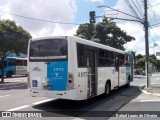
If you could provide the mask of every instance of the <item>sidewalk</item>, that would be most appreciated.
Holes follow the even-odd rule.
[[[142,92],[146,94],[150,94],[160,96],[160,73],[156,73],[158,74],[153,74],[149,77],[150,81],[150,87],[148,88],[146,87],[142,88]]]
[[[141,87],[140,90],[143,92],[139,96],[132,100],[128,103],[120,108],[113,116],[108,119],[111,120],[160,120],[160,86],[160,73],[158,74],[152,74],[152,76],[150,76],[150,82],[151,86],[148,88],[146,88],[146,86]],[[141,79],[145,79],[144,76],[135,76]]]

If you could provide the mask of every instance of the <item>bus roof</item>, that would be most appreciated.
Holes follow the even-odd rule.
[[[27,58],[14,57],[6,57],[5,60],[8,59],[12,59],[23,60],[27,60]]]
[[[92,46],[95,47],[96,47],[109,50],[112,51],[114,51],[120,53],[125,54],[126,52],[112,47],[108,46],[98,43],[88,40],[78,37],[74,36],[50,36],[46,37],[42,37],[30,39],[34,41],[45,39],[50,39],[55,38],[66,39],[66,37],[69,41],[70,39],[76,41],[78,43],[79,43]]]

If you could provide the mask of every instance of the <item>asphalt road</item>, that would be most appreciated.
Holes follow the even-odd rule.
[[[145,78],[143,77],[136,77],[132,83],[130,88],[121,87],[120,89],[113,91],[112,91],[111,95],[106,98],[99,96],[88,100],[80,101],[74,101],[57,99],[53,98],[37,97],[31,97],[27,88],[27,78],[25,77],[13,77],[15,78],[5,79],[5,81],[12,83],[12,84],[5,86],[0,85],[0,111],[11,111],[15,112],[17,111],[21,113],[28,111],[31,112],[41,112],[42,116],[49,116],[47,117],[39,118],[37,119],[58,120],[91,120],[104,120],[109,119],[112,115],[116,114],[117,111],[125,111],[129,109],[133,111],[136,110],[142,110],[139,108],[144,108],[148,103],[144,100],[151,100],[150,96],[145,96],[147,95],[142,94],[139,88],[145,85]],[[149,104],[148,108],[154,109],[155,110],[159,110],[160,106],[158,105],[159,101],[157,102],[151,102],[154,104]],[[7,119],[16,120],[20,118],[14,117],[11,118],[4,118]],[[27,118],[31,120],[38,118]],[[153,99],[157,99],[156,97]],[[48,117],[51,116],[53,117]]]
[[[45,115],[54,116],[56,116],[51,119],[59,119],[59,117],[63,117],[60,119],[76,119],[80,117],[82,118],[85,116],[90,116],[90,120],[92,115],[93,116],[97,116],[96,118],[101,116],[101,113],[103,117],[100,119],[106,119],[106,117],[110,117],[113,113],[109,113],[109,115],[105,115],[107,110],[108,111],[116,111],[133,99],[137,97],[141,92],[140,92],[138,87],[136,86],[132,86],[128,89],[129,88],[123,88],[123,87],[118,90],[114,91],[112,91],[112,94],[106,98],[104,98],[101,96],[82,101],[74,101],[57,99],[53,98],[54,99],[42,97],[31,97],[27,88],[27,78],[25,77],[17,77],[19,78],[5,79],[5,81],[11,82],[14,84],[10,85],[1,87],[0,94],[0,102],[1,106],[0,107],[0,111],[45,111]]]

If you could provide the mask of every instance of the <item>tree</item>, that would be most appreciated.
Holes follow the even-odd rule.
[[[135,57],[136,61],[136,66],[140,68],[145,69],[145,56],[140,54],[139,54]]]
[[[142,69],[145,69],[145,55],[138,54],[138,56],[137,54],[135,58],[136,60],[136,66],[137,66]],[[156,67],[159,71],[160,67],[160,63],[159,65],[160,61],[160,60],[158,60],[154,54],[153,54],[149,56],[149,62],[152,63],[153,66]]]
[[[96,25],[92,24],[88,24],[88,23],[80,25],[76,33],[76,36],[78,36],[82,38],[86,38],[85,39],[93,41],[106,45],[119,49],[124,50],[125,48],[123,46],[124,44],[133,40],[135,40],[135,38],[129,35],[127,35],[127,33],[119,28],[116,24],[107,20],[107,18],[106,18],[101,22]]]
[[[2,61],[2,77],[1,81],[3,84],[4,80],[4,77],[3,79],[4,73],[4,60],[9,54],[13,53],[13,52],[17,54],[22,53],[27,53],[27,51],[28,41],[31,37],[30,33],[29,33],[20,26],[17,26],[15,21],[7,20],[0,20],[0,44],[1,42],[0,47],[0,57]]]

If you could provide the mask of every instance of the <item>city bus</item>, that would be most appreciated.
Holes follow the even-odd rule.
[[[5,58],[4,63],[4,76],[9,77],[11,77],[13,75],[27,75],[27,58],[10,57],[6,57],[8,58]],[[2,60],[0,60],[0,76],[2,76]]]
[[[46,37],[30,39],[28,47],[28,83],[30,95],[35,97],[39,96],[64,99],[75,100],[85,100],[89,98],[103,94],[104,96],[108,96],[111,90],[116,89],[121,86],[125,86],[129,87],[131,81],[133,81],[133,68],[132,55],[123,51],[107,46],[87,40],[78,37],[72,36],[53,36],[51,37]]]

